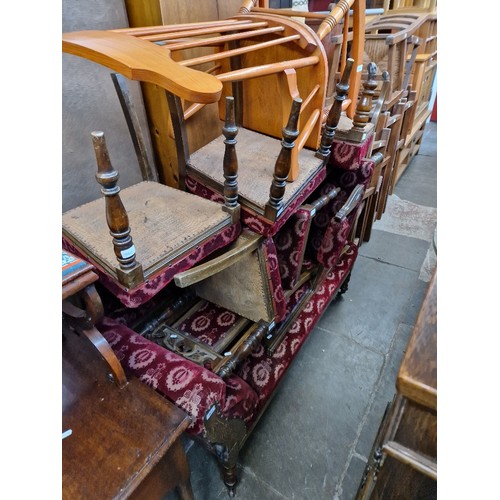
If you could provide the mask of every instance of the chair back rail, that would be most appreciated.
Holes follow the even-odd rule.
[[[185,129],[180,138],[172,122],[165,117],[150,124],[155,150],[161,142],[169,144],[160,155],[156,154],[160,164],[160,179],[168,185],[183,187],[183,166],[188,160],[190,154],[215,138],[220,129],[219,121],[224,120],[223,97],[234,96],[236,125],[280,139],[293,99],[300,98],[303,102],[298,125],[300,133],[292,154],[292,166],[287,181],[294,181],[298,176],[298,156],[302,148],[317,150],[320,143],[322,126],[327,115],[325,108],[327,86],[333,89],[330,74],[337,80],[345,64],[349,37],[350,54],[356,61],[356,70],[352,72],[348,99],[343,104],[351,118],[354,113],[361,73],[359,63],[362,59],[363,49],[365,0],[341,0],[328,14],[312,13],[309,17],[321,20],[317,33],[308,26],[291,18],[292,12],[255,7],[256,1],[245,0],[236,16],[222,20],[171,25],[127,28],[91,33],[65,34],[63,40],[64,50],[105,65],[129,78],[143,80],[146,102],[160,98],[158,90],[146,89],[148,82],[157,85],[180,99],[174,111],[184,113],[178,120]],[[328,61],[323,41],[339,23],[348,19],[352,7],[352,30],[345,24],[341,54]],[[206,105],[218,101],[217,109]],[[178,155],[181,149],[185,151],[184,159]],[[167,136],[162,131],[163,123],[167,129]],[[185,144],[180,148],[176,143],[180,140]],[[334,59],[336,67],[328,68]],[[164,72],[159,66],[165,64]]]

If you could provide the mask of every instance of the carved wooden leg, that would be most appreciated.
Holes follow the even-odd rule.
[[[223,472],[223,479],[226,486],[229,497],[235,497],[235,490],[237,482],[237,464],[229,467],[224,467]]]
[[[207,413],[204,418],[205,427],[207,440],[212,444],[212,448],[223,470],[223,479],[228,491],[229,497],[234,497],[237,480],[237,464],[240,448],[246,435],[246,426],[242,419],[238,418],[225,418],[221,413],[218,404],[214,404]]]

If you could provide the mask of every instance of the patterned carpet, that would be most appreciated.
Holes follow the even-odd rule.
[[[430,243],[426,257],[421,268],[419,277],[422,281],[429,282],[433,271],[437,263],[436,249],[437,233],[437,209],[432,207],[423,206],[404,200],[394,194],[388,197],[386,211],[381,220],[376,222],[373,227],[375,229],[413,238],[421,239]]]

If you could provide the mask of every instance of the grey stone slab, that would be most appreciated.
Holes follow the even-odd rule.
[[[412,296],[406,306],[400,319],[402,323],[409,325],[415,325],[418,314],[428,287],[430,283],[418,279],[415,284]]]
[[[416,155],[398,181],[395,188],[394,193],[401,198],[418,204],[430,207],[437,207],[437,162],[435,157]]]
[[[437,124],[434,122],[428,122],[425,127],[424,132],[419,150],[417,156],[428,156],[437,157]]]
[[[353,500],[356,496],[359,487],[365,470],[366,464],[364,461],[357,457],[353,456],[349,464],[349,466],[343,482],[336,495],[333,500]]]
[[[429,243],[423,240],[378,230],[373,230],[369,242],[363,244],[360,248],[359,254],[365,257],[367,257],[415,271],[419,271],[425,259],[429,245]]]
[[[266,483],[256,476],[249,470],[245,468],[240,468],[238,473],[240,480],[236,488],[236,500],[287,500],[287,498],[277,491],[270,485]],[[222,491],[216,498],[220,500],[230,499],[226,491]],[[276,469],[275,473],[279,475],[281,473],[280,469]]]
[[[187,453],[187,457],[191,472],[191,483],[195,500],[213,500],[219,497],[220,493],[226,491],[216,458],[198,442],[185,437],[186,448],[188,449]],[[164,500],[177,500],[178,498],[174,492],[170,492]]]
[[[338,332],[349,337],[361,345],[383,354],[388,352],[394,334],[400,321],[401,316],[413,294],[418,274],[416,272],[361,256],[358,257],[354,265],[348,291],[338,300],[332,303],[318,322],[317,326],[333,332]]]
[[[398,327],[394,337],[394,341],[389,354],[386,359],[373,401],[370,407],[362,430],[356,445],[356,452],[362,456],[368,458],[375,439],[387,405],[387,403],[391,402],[396,392],[396,381],[402,359],[412,332],[414,326],[401,323]]]
[[[345,466],[350,450],[355,444],[362,420],[367,410],[367,404],[382,367],[383,357],[342,336],[316,328],[302,348],[287,373],[273,400],[241,453],[241,465],[288,499],[331,499]]]

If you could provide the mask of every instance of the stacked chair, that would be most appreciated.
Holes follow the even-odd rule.
[[[63,248],[92,263],[98,276],[105,314],[96,327],[108,341],[128,376],[136,376],[187,412],[193,419],[188,433],[197,438],[218,458],[229,493],[234,495],[238,453],[264,411],[286,371],[321,315],[336,296],[345,292],[357,255],[356,228],[377,161],[365,157],[374,137],[374,126],[355,145],[334,140],[346,104],[359,101],[350,91],[355,60],[345,57],[330,104],[325,111],[329,66],[321,40],[352,5],[341,1],[318,28],[318,34],[289,18],[251,8],[251,1],[237,17],[213,24],[67,33],[63,35],[63,50],[105,66],[126,77],[154,86],[165,94],[177,155],[177,187],[149,180],[119,191],[117,170],[112,165],[103,132],[91,133],[98,167],[96,177],[104,197],[63,214]],[[206,106],[217,106],[219,132],[205,144],[192,147],[188,121]],[[215,44],[219,49],[202,60],[175,60],[170,56],[174,51],[206,44]],[[214,71],[197,71],[191,66],[216,60],[221,66]],[[237,40],[239,47],[223,49],[222,45]]]

